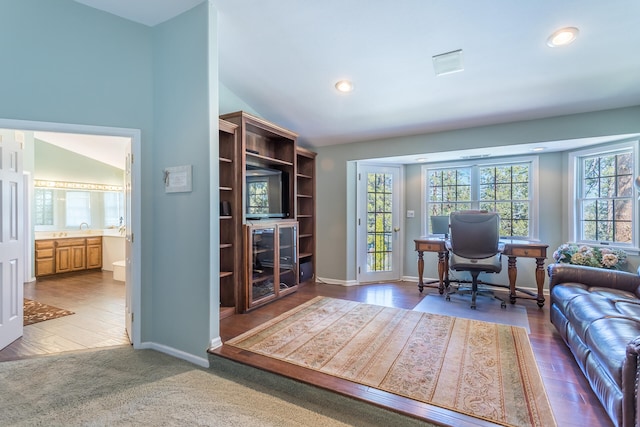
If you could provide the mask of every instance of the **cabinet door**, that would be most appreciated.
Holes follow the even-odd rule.
[[[71,247],[71,264],[72,262],[71,269],[73,271],[77,271],[86,269],[86,249],[84,245],[82,246],[75,246]]]
[[[89,269],[102,268],[102,237],[96,237],[94,238],[87,238],[86,257],[86,268]]]
[[[60,273],[72,271],[71,254],[71,247],[58,247],[56,250],[56,267],[55,269],[56,273]]]
[[[276,226],[272,227],[256,228],[249,228],[251,249],[249,270],[248,293],[249,308],[276,297],[276,287],[275,262]]]
[[[289,290],[297,287],[298,278],[297,273],[297,229],[296,225],[278,225],[279,245],[279,293],[285,293]]]
[[[102,268],[102,245],[87,245],[86,268],[89,269]]]

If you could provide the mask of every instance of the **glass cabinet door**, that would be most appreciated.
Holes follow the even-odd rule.
[[[275,268],[275,238],[276,227],[271,227],[267,228],[253,228],[251,231],[252,253],[252,263],[250,267],[251,277],[249,293],[250,305],[258,301],[275,297],[276,291],[275,285],[277,280]]]
[[[294,223],[290,225],[281,225],[278,227],[279,233],[279,292],[282,293],[297,286],[297,227]]]

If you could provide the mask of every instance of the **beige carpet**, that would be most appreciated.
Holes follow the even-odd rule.
[[[518,327],[322,297],[318,297],[248,332],[225,343],[236,347],[431,404],[506,426],[552,426],[556,425],[525,329]]]
[[[141,426],[290,427],[313,426],[342,427],[350,426],[369,427],[385,427],[389,426],[424,427],[418,421],[277,376],[269,374],[219,358],[211,369],[200,368],[189,363],[151,350],[134,350],[130,345],[106,349],[68,353],[0,363],[0,426],[44,426],[48,427],[93,426]]]
[[[74,314],[74,312],[49,305],[25,298],[24,301],[24,316],[23,325],[25,326],[48,320],[50,320]]]

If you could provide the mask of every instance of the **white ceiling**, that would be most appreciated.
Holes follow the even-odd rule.
[[[307,145],[321,146],[522,120],[640,105],[640,0],[548,0],[526,1],[496,0],[479,1],[461,0],[333,0],[313,1],[291,0],[212,0],[218,10],[220,81],[264,117],[300,134],[301,142]],[[147,25],[155,25],[198,4],[200,0],[75,0]],[[432,56],[462,48],[464,71],[436,77],[432,65]],[[545,41],[553,31],[566,26],[577,26],[581,33],[573,44],[560,48],[549,48]],[[334,88],[335,82],[344,78],[354,80],[355,91],[341,95]]]
[[[59,147],[123,170],[125,169],[126,151],[127,144],[131,141],[129,138],[122,137],[95,135],[74,134],[53,132],[42,132],[38,131],[33,133],[35,138]]]

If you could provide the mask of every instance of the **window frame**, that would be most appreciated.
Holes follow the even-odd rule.
[[[600,145],[595,147],[568,151],[568,198],[569,202],[568,213],[568,241],[574,243],[595,246],[603,246],[636,252],[640,251],[639,214],[637,204],[635,185],[631,196],[632,204],[632,243],[586,240],[580,239],[581,213],[578,209],[582,182],[582,172],[581,161],[586,157],[600,157],[619,152],[631,150],[634,162],[632,177],[638,177],[640,169],[639,165],[640,143],[639,139],[628,139],[610,143],[605,146]]]
[[[421,203],[422,235],[429,235],[429,203],[427,198],[428,186],[428,173],[433,170],[471,168],[471,209],[478,209],[480,204],[480,179],[479,168],[489,166],[500,166],[521,164],[526,163],[530,165],[529,184],[530,201],[529,222],[529,236],[501,236],[501,239],[508,239],[528,241],[539,241],[539,156],[516,156],[512,157],[477,159],[462,161],[423,164],[421,170]]]

